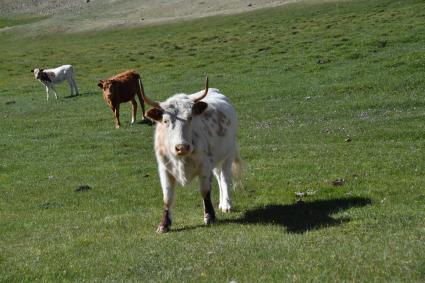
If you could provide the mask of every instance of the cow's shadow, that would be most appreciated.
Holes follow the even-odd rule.
[[[349,217],[333,217],[332,215],[347,209],[354,207],[362,207],[371,204],[371,200],[367,198],[355,197],[344,198],[325,200],[319,200],[308,202],[300,201],[294,204],[287,205],[271,204],[263,207],[259,207],[246,211],[241,218],[233,220],[224,220],[224,222],[230,222],[244,224],[269,224],[278,225],[284,227],[288,233],[303,233],[310,230],[315,230],[342,224],[350,221]]]
[[[288,233],[304,233],[311,230],[316,230],[339,225],[350,221],[349,217],[333,217],[332,215],[353,207],[361,207],[372,204],[370,198],[354,197],[348,198],[341,198],[326,200],[305,201],[300,201],[294,204],[283,205],[281,204],[272,204],[247,210],[242,217],[235,219],[218,220],[215,225],[225,225],[230,223],[234,223],[243,225],[250,224],[276,225],[285,228]],[[195,227],[186,227],[175,230],[176,232],[180,231],[191,230],[202,226],[200,225]]]
[[[72,95],[64,96],[65,99],[71,99],[75,98],[73,99],[80,97],[84,97],[88,96],[99,95],[99,92],[92,91],[88,91],[86,92],[82,92],[77,95]]]
[[[143,120],[139,120],[135,123],[138,124],[152,126],[155,124],[150,120],[148,119],[141,119]]]

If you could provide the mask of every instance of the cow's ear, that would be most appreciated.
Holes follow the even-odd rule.
[[[102,80],[100,80],[98,84],[98,87],[103,89],[103,85],[104,81]]]
[[[158,122],[162,121],[163,114],[163,110],[156,108],[151,108],[146,112],[146,116],[155,121],[159,121]]]
[[[198,115],[202,113],[207,109],[208,105],[208,104],[202,101],[199,101],[197,102],[193,105],[192,112],[194,115]]]

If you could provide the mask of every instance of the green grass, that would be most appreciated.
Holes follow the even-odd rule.
[[[425,280],[425,190],[424,186],[425,110],[425,2],[417,0],[398,1],[380,0],[376,1],[348,1],[313,5],[297,4],[245,14],[201,19],[193,22],[91,33],[25,37],[9,32],[0,33],[0,282],[62,281],[200,282],[419,282]],[[202,88],[204,75],[208,73],[211,87],[217,87],[233,101],[240,121],[239,142],[246,165],[245,188],[233,192],[236,212],[229,214],[218,213],[219,223],[210,227],[203,227],[202,202],[195,184],[178,189],[173,231],[165,236],[154,233],[162,213],[162,197],[152,145],[153,128],[139,124],[130,127],[130,105],[122,105],[122,129],[115,130],[112,114],[102,99],[96,81],[133,67],[142,74],[146,91],[159,101],[177,92],[195,92]],[[35,67],[55,66],[66,63],[74,64],[81,96],[70,99],[67,85],[59,87],[59,99],[46,102],[44,88],[34,80],[29,70]],[[315,191],[298,202],[294,192]],[[75,190],[86,183],[93,189],[82,193]],[[332,180],[345,179],[344,186],[332,186]],[[217,189],[214,183],[213,198],[217,207]]]
[[[47,16],[43,16],[25,15],[17,15],[13,16],[4,16],[0,17],[0,28],[10,27],[20,25],[34,23],[42,20],[47,18]]]

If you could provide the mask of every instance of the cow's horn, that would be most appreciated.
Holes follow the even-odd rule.
[[[158,102],[155,101],[150,99],[151,98],[147,97],[144,91],[144,88],[142,83],[140,79],[139,78],[139,82],[142,95],[143,100],[146,104],[150,105],[155,108],[161,108]]]
[[[205,85],[205,90],[203,94],[198,97],[194,99],[194,102],[200,101],[202,99],[207,95],[208,91],[208,76],[206,76]]]

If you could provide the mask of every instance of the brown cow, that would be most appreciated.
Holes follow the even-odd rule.
[[[99,88],[103,89],[103,97],[106,102],[109,106],[113,112],[115,116],[116,128],[120,128],[121,124],[119,118],[119,109],[120,103],[126,102],[130,101],[132,105],[132,124],[135,122],[137,109],[137,103],[135,99],[135,95],[137,94],[139,101],[141,105],[142,109],[143,122],[148,123],[149,120],[145,117],[145,113],[144,102],[141,95],[144,94],[144,91],[140,75],[133,70],[124,72],[112,77],[105,80],[101,80],[98,84]]]

